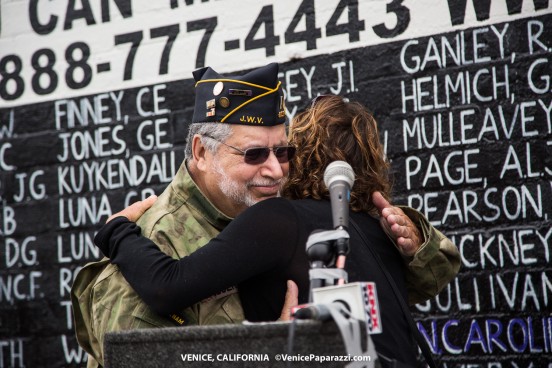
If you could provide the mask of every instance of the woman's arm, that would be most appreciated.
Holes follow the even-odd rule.
[[[256,275],[287,263],[294,249],[282,245],[296,245],[298,234],[296,215],[283,198],[264,201],[250,208],[237,218],[217,237],[189,256],[176,260],[161,252],[151,240],[140,235],[140,227],[123,217],[117,217],[101,228],[95,239],[96,244],[111,261],[118,266],[129,283],[145,302],[160,314],[171,313],[192,305],[229,287],[234,286]]]

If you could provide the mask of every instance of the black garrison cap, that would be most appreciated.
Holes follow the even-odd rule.
[[[286,123],[284,99],[281,84],[278,80],[278,64],[271,63],[265,66],[255,69],[241,76],[223,76],[219,74],[210,67],[202,68],[194,71],[193,75],[196,82],[195,89],[195,105],[193,119],[193,123],[216,122],[256,126],[271,126]]]

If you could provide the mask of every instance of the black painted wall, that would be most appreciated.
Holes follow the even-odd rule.
[[[386,42],[354,48],[355,32],[350,31],[350,48],[330,53],[281,61],[281,79],[286,89],[288,115],[292,116],[318,94],[336,93],[362,102],[376,114],[393,168],[395,202],[418,208],[459,246],[463,265],[460,275],[435,299],[412,309],[441,367],[546,367],[552,364],[552,274],[550,265],[552,237],[552,17],[548,2],[534,1],[534,11],[504,22],[476,24],[490,18],[483,1],[476,20],[464,25],[465,1],[450,7],[451,30],[427,36],[394,39],[409,30],[408,4],[390,0],[388,12],[397,15],[397,26],[366,24],[356,17],[349,18],[350,25],[361,31],[369,27]],[[182,162],[187,124],[193,112],[193,80],[177,79],[122,89],[107,89],[99,93],[58,98],[55,83],[68,83],[68,74],[50,73],[42,60],[54,61],[48,51],[41,51],[35,70],[48,76],[33,85],[31,76],[18,82],[18,51],[1,49],[0,54],[0,197],[0,367],[86,366],[85,355],[74,338],[68,292],[74,276],[81,266],[100,257],[92,242],[95,230],[111,213],[136,200],[162,191]],[[45,101],[17,104],[19,88],[32,88],[36,94],[47,95]],[[306,48],[316,48],[317,33],[312,23],[309,34],[280,39],[282,45],[299,36]],[[291,24],[314,9],[310,1],[302,1],[294,18],[285,19]],[[278,44],[267,37],[254,48],[265,48],[267,58]],[[249,22],[263,28],[271,18],[268,10]],[[193,56],[197,66],[206,63],[217,69],[217,60],[202,59],[200,52]],[[92,75],[106,72],[100,62]],[[513,16],[522,11],[511,1]],[[2,21],[6,25],[6,6],[3,2]],[[173,28],[164,30],[166,35],[179,33]],[[129,13],[122,1],[120,14]],[[34,26],[47,34],[48,26]],[[353,12],[355,1],[346,2]],[[74,75],[75,83],[86,83]],[[82,51],[82,43],[72,47]],[[174,8],[185,4],[174,1]],[[132,42],[132,37],[118,42]]]

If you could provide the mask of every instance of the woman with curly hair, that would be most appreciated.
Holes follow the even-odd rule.
[[[298,149],[290,164],[290,175],[282,191],[284,198],[266,199],[254,205],[235,218],[218,236],[189,256],[176,260],[162,253],[152,241],[140,235],[140,228],[124,217],[116,217],[103,227],[96,237],[96,243],[105,255],[118,265],[127,280],[145,302],[160,314],[172,314],[237,284],[246,319],[253,322],[278,320],[283,305],[287,280],[295,281],[299,289],[299,303],[307,303],[309,294],[309,262],[304,248],[310,234],[317,229],[333,229],[332,213],[328,190],[323,181],[325,168],[333,161],[340,160],[351,164],[356,177],[351,190],[350,203],[350,217],[359,227],[349,227],[350,247],[345,266],[350,281],[374,281],[378,287],[383,333],[372,336],[378,352],[402,362],[413,363],[416,359],[416,348],[410,337],[408,324],[387,279],[374,256],[376,252],[397,285],[403,298],[407,299],[404,258],[380,226],[377,217],[377,210],[372,201],[372,193],[379,192],[389,199],[391,187],[388,170],[375,119],[363,106],[355,102],[349,102],[338,96],[324,96],[315,100],[310,108],[294,117],[290,129],[290,144]],[[370,245],[365,244],[356,229],[362,229],[363,236],[369,240]]]
[[[391,189],[391,185],[388,173],[389,165],[385,159],[383,147],[380,143],[377,123],[371,113],[363,106],[356,102],[351,102],[338,96],[323,95],[314,100],[311,108],[295,117],[290,133],[290,143],[299,150],[290,164],[290,174],[283,190],[284,197],[291,199],[303,199],[308,198],[320,200],[329,198],[329,193],[323,180],[325,168],[333,161],[344,161],[350,164],[355,174],[355,181],[351,192],[350,205],[352,211],[358,212],[362,211],[377,216],[377,210],[371,200],[371,194],[377,191],[389,198]]]

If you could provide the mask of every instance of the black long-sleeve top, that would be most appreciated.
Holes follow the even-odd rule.
[[[286,280],[293,279],[299,287],[299,303],[308,303],[309,283],[309,265],[305,250],[307,240],[312,231],[317,229],[328,230],[333,228],[330,201],[302,200],[292,201],[280,198],[265,200],[251,207],[235,219],[215,238],[189,256],[176,260],[162,253],[152,241],[140,235],[140,227],[122,217],[117,218],[104,226],[96,236],[95,241],[105,255],[118,265],[126,279],[147,304],[160,314],[167,314],[181,310],[232,286],[237,285],[245,316],[250,321],[275,321],[280,315],[286,291]],[[369,250],[354,229],[350,228],[350,252],[347,256],[346,267],[350,282],[359,281],[372,281],[376,283],[381,315],[383,334],[371,336],[379,352],[405,362],[414,362],[415,356],[407,322],[386,278]],[[358,224],[378,254],[406,300],[406,290],[401,256],[385,234],[376,219],[364,213],[351,213],[350,217]]]

